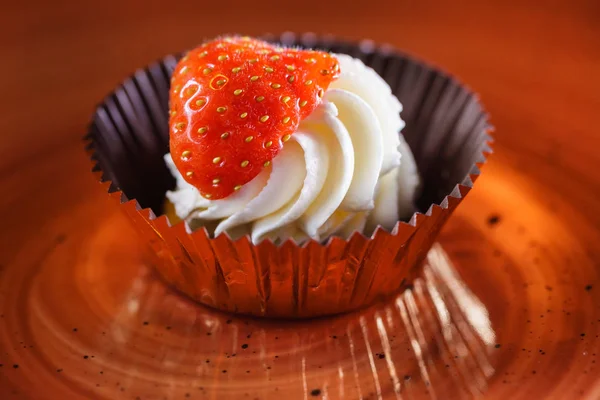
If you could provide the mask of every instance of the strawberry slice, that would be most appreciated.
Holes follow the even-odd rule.
[[[281,48],[265,42],[245,37],[229,37],[211,41],[189,52],[177,65],[171,81],[170,104],[170,148],[175,164],[186,180],[198,189],[204,198],[219,199],[227,197],[258,175],[264,167],[268,167],[283,145],[297,129],[299,122],[315,110],[332,80],[340,74],[338,60],[327,52]]]

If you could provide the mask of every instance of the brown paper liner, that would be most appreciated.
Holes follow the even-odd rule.
[[[288,33],[267,39],[289,46],[313,47],[358,57],[378,72],[389,84],[404,106],[402,117],[407,123],[403,133],[414,154],[423,183],[417,206],[426,213],[415,213],[408,222],[399,222],[390,233],[379,227],[371,237],[356,233],[346,240],[334,236],[325,243],[311,241],[300,246],[290,240],[277,246],[267,240],[254,246],[246,236],[233,242],[226,234],[212,239],[204,229],[191,233],[186,223],[170,224],[162,209],[166,191],[175,187],[162,156],[168,152],[168,92],[171,73],[177,61],[177,56],[169,56],[135,73],[102,102],[97,109],[87,139],[94,169],[112,197],[119,203],[148,245],[150,259],[161,277],[172,286],[201,303],[231,312],[273,317],[307,317],[340,313],[363,307],[399,291],[411,282],[441,227],[471,188],[487,153],[491,153],[488,118],[475,95],[448,75],[387,47],[377,48],[367,41],[351,44],[309,34],[298,36]]]

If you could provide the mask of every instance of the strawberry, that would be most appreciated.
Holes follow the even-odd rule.
[[[232,37],[218,39],[204,44],[188,53],[176,66],[171,82],[170,101],[170,148],[175,164],[186,180],[198,189],[204,198],[219,199],[227,197],[258,175],[264,168],[268,167],[283,145],[297,129],[299,122],[315,110],[329,84],[339,75],[339,64],[335,57],[326,52],[275,47],[266,42],[244,37]]]

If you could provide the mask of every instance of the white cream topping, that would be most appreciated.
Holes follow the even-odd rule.
[[[198,190],[185,181],[175,166],[169,153],[164,158],[176,180],[176,190],[167,192],[167,197],[174,205],[178,217],[196,225],[200,221],[217,220],[214,236],[226,232],[234,237],[248,233],[255,244],[266,238],[279,242],[291,238],[301,243],[309,238],[320,240],[332,235],[347,237],[356,231],[369,233],[379,225],[390,230],[399,219],[409,217],[414,210],[414,200],[419,180],[414,158],[399,132],[405,126],[400,117],[402,106],[384,80],[373,70],[357,59],[342,54],[336,55],[340,64],[341,76],[331,84],[318,108],[307,118],[300,123],[298,129],[267,168],[237,192],[227,198],[211,201],[202,197]]]

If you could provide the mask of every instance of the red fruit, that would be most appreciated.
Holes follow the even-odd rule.
[[[186,180],[198,189],[204,197],[214,199],[225,198],[258,175],[278,153],[287,139],[297,130],[299,122],[315,110],[329,84],[339,75],[339,65],[335,57],[326,52],[280,48],[265,42],[247,38],[232,37],[219,39],[207,43],[189,52],[178,64],[173,74],[170,99],[170,149],[175,164]]]

